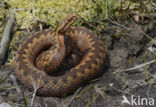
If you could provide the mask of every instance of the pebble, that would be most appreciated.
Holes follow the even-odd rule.
[[[7,103],[3,102],[5,103],[0,104],[0,107],[11,107],[11,105]]]

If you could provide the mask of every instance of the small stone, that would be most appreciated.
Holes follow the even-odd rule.
[[[110,87],[114,87],[112,86],[115,84],[111,83],[109,85]]]
[[[7,103],[2,103],[1,105],[0,103],[0,107],[11,107],[11,105]]]

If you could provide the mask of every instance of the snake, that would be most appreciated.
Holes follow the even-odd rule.
[[[90,82],[90,81],[99,77],[104,73],[103,69],[106,59],[106,52],[104,44],[95,33],[87,28],[79,26],[71,26],[71,25],[76,19],[77,15],[78,14],[74,13],[70,15],[65,19],[65,20],[60,23],[56,29],[48,29],[40,31],[28,37],[19,47],[14,59],[14,71],[17,78],[21,84],[31,92],[35,92],[37,96],[48,97],[63,97],[71,94],[75,92],[77,89],[85,84]],[[71,53],[69,52],[71,51],[75,52],[73,51],[73,46],[76,46],[78,50],[82,53],[83,53],[79,61],[76,65],[71,68],[64,71],[59,70],[64,73],[60,74],[62,75],[53,75],[49,74],[42,69],[41,69],[36,66],[37,62],[35,61],[41,61],[44,57],[44,55],[49,58],[50,60],[51,54],[54,58],[55,56],[53,55],[59,55],[57,56],[62,57],[61,60],[57,62],[57,57],[54,62],[58,65],[60,65],[61,61],[66,60],[66,58],[62,58],[66,57],[66,53],[63,52]],[[65,41],[66,36],[68,36],[72,39],[68,41],[72,41],[73,42],[68,45],[73,45],[66,48],[65,46],[66,42]],[[61,44],[64,50],[60,52],[58,48],[59,46],[60,48]],[[45,55],[46,51],[47,50],[50,55]],[[78,55],[72,54],[70,55],[74,55],[78,58]],[[51,52],[57,52],[55,53],[50,53]],[[67,49],[71,50],[69,51],[65,49]],[[41,58],[37,58],[41,56]],[[55,66],[55,65],[54,63],[53,66]],[[60,43],[55,43],[58,42]],[[47,61],[42,61],[45,62]]]
[[[53,74],[57,72],[59,68],[70,68],[70,66],[72,67],[77,64],[78,64],[79,61],[81,56],[81,53],[74,42],[74,41],[70,40],[73,39],[68,35],[66,35],[66,32],[67,30],[74,21],[75,23],[77,16],[73,14],[71,15],[70,15],[64,20],[60,22],[56,29],[54,34],[53,34],[55,38],[50,47],[50,48],[45,51],[41,51],[41,53],[37,56],[36,60],[36,64],[37,68],[41,69],[48,73],[53,73]],[[64,65],[66,67],[64,67],[60,65]],[[68,67],[66,66],[71,65]]]

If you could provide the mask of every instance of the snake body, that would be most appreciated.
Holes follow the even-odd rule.
[[[57,76],[48,75],[48,74],[41,69],[37,68],[35,63],[39,53],[46,48],[52,45],[54,45],[56,33],[56,30],[50,29],[39,32],[34,35],[27,38],[24,42],[19,48],[15,57],[14,63],[15,73],[19,81],[30,91],[34,91],[34,87],[38,87],[37,88],[36,94],[40,96],[50,97],[51,96],[56,97],[60,97],[65,96],[72,93],[75,90],[79,88],[79,87],[93,79],[97,78],[99,76],[103,73],[102,69],[106,58],[106,55],[104,45],[102,41],[100,41],[98,37],[90,30],[86,28],[82,27],[69,27],[66,31],[66,35],[69,35],[76,45],[81,52],[84,53],[78,64],[61,75]]]
[[[65,65],[64,69],[68,65],[74,64],[73,65],[74,65],[78,63],[79,61],[80,54],[79,50],[75,44],[71,39],[71,37],[66,34],[67,29],[69,28],[71,24],[75,21],[77,17],[76,14],[71,14],[73,15],[70,15],[64,20],[60,22],[55,31],[55,33],[53,33],[53,36],[54,40],[53,40],[51,45],[50,48],[45,51],[41,51],[37,57],[36,60],[36,65],[39,69],[43,70],[48,73],[53,73],[53,74],[57,72],[59,68],[60,68],[64,67],[61,65]],[[72,57],[68,57],[68,59],[65,57],[70,56]],[[67,59],[66,61],[65,63],[65,59]],[[71,53],[73,54],[71,55],[70,55]],[[72,67],[74,66],[70,66]],[[74,52],[74,55],[73,53]]]

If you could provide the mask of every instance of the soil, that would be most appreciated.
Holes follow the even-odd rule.
[[[154,35],[156,38],[156,24],[154,21],[150,21],[145,25],[142,26],[138,24],[131,20],[127,22],[123,21],[119,22],[121,26],[110,22],[111,25],[117,27],[114,29],[108,26],[101,32],[100,39],[104,41],[107,53],[107,59],[103,72],[105,72],[103,76],[96,80],[92,81],[88,84],[82,87],[76,92],[72,95],[65,98],[54,98],[50,97],[46,98],[36,96],[34,98],[32,106],[35,107],[95,107],[139,107],[153,107],[149,105],[150,99],[151,97],[156,101],[156,83],[155,85],[156,72],[155,71],[156,67],[155,63],[147,64],[146,63],[155,59],[154,50],[156,50],[156,45],[150,38],[154,39]],[[15,107],[24,107],[31,104],[33,93],[28,92],[26,88],[25,90],[16,79],[13,73],[13,68],[9,66],[5,65],[0,68],[0,107],[2,103],[7,103]],[[131,104],[121,104],[125,96]],[[140,102],[143,97],[148,99],[147,103],[141,104]],[[131,100],[132,96],[135,96],[136,101],[133,106]],[[139,68],[131,70],[125,70],[131,68],[135,67]],[[144,66],[139,67],[142,63]],[[156,105],[156,103],[152,106]],[[143,34],[146,33],[147,35]]]

